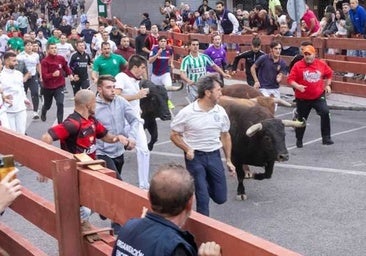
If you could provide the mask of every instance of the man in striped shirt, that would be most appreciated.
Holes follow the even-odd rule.
[[[192,39],[189,44],[189,48],[190,52],[183,60],[180,68],[181,78],[186,84],[187,91],[189,100],[192,102],[197,98],[197,88],[195,84],[200,77],[206,75],[207,71],[207,66],[212,68],[225,78],[231,78],[230,74],[227,74],[219,67],[214,63],[210,57],[206,55],[199,52],[199,39]]]

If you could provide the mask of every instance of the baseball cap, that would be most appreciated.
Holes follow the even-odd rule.
[[[316,52],[316,51],[314,47],[310,45],[306,46],[303,48],[303,53],[306,54],[304,53],[315,54]]]

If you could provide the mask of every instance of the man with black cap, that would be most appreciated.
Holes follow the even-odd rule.
[[[331,93],[331,80],[333,72],[329,66],[323,61],[315,58],[316,52],[315,48],[311,45],[303,47],[304,58],[296,63],[292,68],[288,78],[288,82],[295,90],[295,96],[297,104],[298,120],[307,119],[312,108],[314,108],[321,119],[321,125],[322,145],[330,145],[334,143],[331,139],[330,116],[329,109],[326,100],[326,94]],[[305,127],[295,129],[296,135],[296,145],[299,149],[303,147],[303,138],[305,130]]]

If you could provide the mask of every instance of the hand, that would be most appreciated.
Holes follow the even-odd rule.
[[[256,81],[254,84],[254,88],[258,90],[260,88],[260,84],[259,81]]]
[[[31,107],[32,105],[31,101],[30,101],[27,99],[25,99],[24,102],[27,106]]]
[[[149,89],[147,88],[142,88],[144,89],[140,89],[140,91],[138,93],[139,99],[147,97],[148,92],[149,94]]]
[[[295,86],[295,89],[300,91],[301,92],[305,92],[307,86],[306,86],[299,84]]]
[[[328,94],[332,93],[331,92],[331,88],[328,84],[325,88],[325,92]]]
[[[160,56],[163,50],[162,48],[159,48],[158,52],[157,52],[156,56]]]
[[[228,168],[228,170],[230,174],[230,176],[234,176],[232,177],[236,176],[236,168],[232,163],[231,161],[227,161],[226,163]]]
[[[126,150],[133,150],[136,146],[136,142],[134,140],[130,139],[128,139],[128,142],[126,146],[125,147]]]
[[[56,70],[56,71],[52,73],[53,78],[54,77],[57,77],[61,75],[59,74],[61,74],[59,70]]]
[[[225,74],[224,72],[223,77],[229,79],[231,78],[231,75],[226,73]]]
[[[187,150],[186,155],[186,159],[189,160],[193,160],[194,158],[194,150],[191,148]]]
[[[122,135],[118,135],[113,138],[113,142],[115,143],[119,141],[121,143],[126,146],[129,142],[127,137],[126,137]]]
[[[36,178],[38,182],[43,183],[47,183],[48,182],[48,178],[47,177],[40,174],[38,174],[38,176]]]
[[[200,247],[199,246],[198,255],[201,256],[221,256],[221,249],[220,245],[215,242],[205,242],[207,243],[202,243]]]
[[[74,81],[74,76],[73,75],[69,75],[69,77],[70,81]]]
[[[277,74],[276,79],[277,83],[280,83],[282,80],[283,75],[284,74],[281,73]]]
[[[0,212],[3,212],[5,209],[7,207],[20,195],[22,194],[21,189],[20,181],[17,179],[10,180],[15,177],[13,176],[19,171],[18,169],[14,169],[14,170],[10,172],[1,180],[0,185]]]
[[[13,102],[13,100],[12,102],[13,97],[10,93],[9,95],[4,96],[4,103],[6,103],[10,105],[11,107]]]
[[[236,71],[231,71],[231,75],[235,75],[236,73]]]

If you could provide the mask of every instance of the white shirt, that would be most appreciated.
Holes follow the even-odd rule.
[[[12,95],[12,106],[8,108],[7,113],[14,113],[26,110],[25,100],[27,100],[24,89],[23,80],[23,75],[20,71],[13,69],[14,70],[4,67],[2,71],[0,73],[0,83],[3,89],[4,96],[5,95]]]
[[[66,43],[62,44],[63,43],[58,43],[56,44],[58,55],[59,55],[63,56],[68,63],[71,53],[75,51],[73,47],[70,43]]]
[[[37,70],[36,68],[37,66],[40,62],[39,58],[39,54],[37,53],[31,52],[33,53],[29,54],[24,51],[23,51],[17,55],[17,60],[21,60],[24,61],[25,65],[32,76],[36,75]]]
[[[121,72],[115,76],[116,81],[115,86],[116,89],[120,89],[122,90],[122,94],[129,95],[133,95],[137,94],[140,90],[140,85],[139,87],[140,80],[136,80],[135,78],[129,76],[125,73]],[[129,101],[129,102],[135,113],[139,118],[141,114],[140,101],[139,99],[135,99],[137,100],[133,100]]]
[[[222,132],[228,132],[230,127],[230,121],[225,110],[219,105],[215,105],[214,108],[207,112],[202,110],[199,106],[197,100],[182,109],[175,117],[171,123],[171,129],[183,135],[183,141],[193,149],[205,152],[211,152],[221,148],[222,144],[220,138]]]
[[[8,40],[10,39],[6,34],[2,34],[0,37],[0,52],[3,53],[4,53],[7,47]]]

